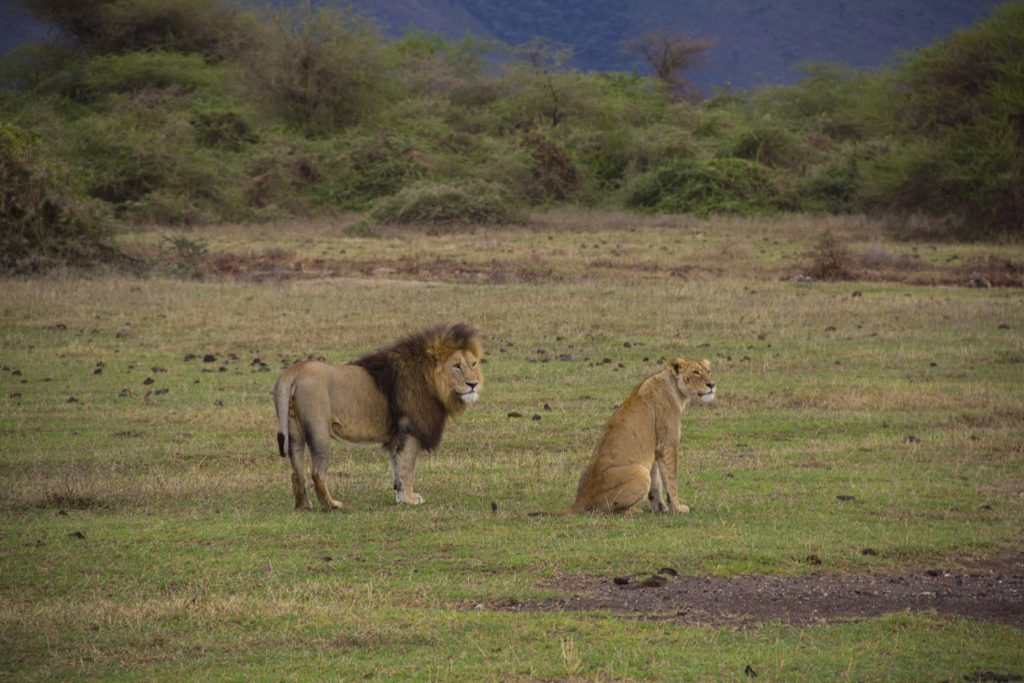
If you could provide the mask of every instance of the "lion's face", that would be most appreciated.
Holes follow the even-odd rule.
[[[671,367],[675,376],[677,385],[681,393],[688,398],[696,398],[703,403],[711,403],[715,397],[715,381],[710,371],[710,364],[708,360],[695,361],[678,358],[672,361]]]
[[[464,404],[473,404],[478,400],[483,384],[483,376],[479,364],[479,360],[473,352],[468,350],[460,350],[452,353],[439,365],[437,378],[438,389],[442,396],[450,396],[454,400],[460,401]]]

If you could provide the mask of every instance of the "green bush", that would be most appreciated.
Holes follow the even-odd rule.
[[[458,183],[441,183],[422,181],[403,189],[394,196],[382,198],[376,202],[370,214],[373,219],[381,223],[392,224],[464,225],[513,223],[522,221],[522,214],[505,191],[497,185],[479,181],[469,181]]]
[[[393,99],[393,74],[389,69],[384,43],[374,27],[369,22],[350,13],[327,8],[297,15],[280,12],[261,25],[261,32],[241,54],[242,78],[250,97],[269,113],[305,135],[316,136],[335,132],[367,120]]]
[[[8,124],[0,124],[0,220],[4,227],[0,234],[0,272],[29,272],[41,270],[60,263],[78,263],[95,258],[102,250],[110,231],[100,212],[74,194],[67,181],[68,172],[42,156],[38,142],[23,131]]]
[[[897,140],[889,154],[867,168],[865,202],[878,208],[956,217],[960,233],[980,236],[999,233],[1024,234],[1024,78],[1024,2],[1014,2],[998,7],[992,19],[911,56],[895,73],[893,83],[895,100],[899,103],[892,133]]]
[[[245,42],[244,35],[249,24],[241,13],[230,4],[216,0],[98,0],[17,0],[42,19],[55,24],[66,36],[75,40],[90,53],[103,53],[154,50],[170,50],[220,56],[237,41]]]
[[[778,189],[772,183],[770,169],[756,162],[727,157],[701,161],[682,160],[637,176],[626,185],[624,203],[629,207],[672,213],[693,213],[698,215],[772,213],[782,208]]]
[[[801,148],[794,134],[778,125],[762,123],[738,135],[729,151],[731,156],[754,161],[769,167],[799,167],[807,159],[807,152]]]

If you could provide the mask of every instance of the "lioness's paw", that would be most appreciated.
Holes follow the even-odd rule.
[[[673,506],[673,511],[676,513],[687,513],[691,510],[688,506],[682,504],[678,504]]]
[[[396,502],[415,505],[421,504],[425,502],[421,495],[415,493],[409,494],[399,490],[396,494]]]

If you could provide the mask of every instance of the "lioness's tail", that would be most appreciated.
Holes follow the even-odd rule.
[[[544,516],[566,516],[572,514],[574,514],[574,510],[570,509],[567,509],[555,511],[536,511],[528,512],[527,516],[531,517]]]
[[[274,388],[273,392],[276,412],[278,420],[278,428],[277,439],[279,450],[279,454],[282,458],[287,456],[289,444],[288,429],[289,412],[294,380],[291,374],[286,371],[279,379]]]

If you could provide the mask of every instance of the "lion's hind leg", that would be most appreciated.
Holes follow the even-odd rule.
[[[624,512],[646,497],[651,487],[651,473],[649,468],[642,465],[623,465],[608,468],[592,479],[585,496],[574,505],[573,510],[578,512],[589,511]]]
[[[648,499],[651,512],[668,512],[669,508],[665,500],[665,489],[659,465],[656,461],[651,469],[650,478],[650,488],[648,494]]]
[[[341,503],[332,497],[326,485],[326,474],[330,451],[330,438],[328,428],[320,430],[307,428],[307,439],[312,459],[312,469],[311,474],[316,495],[322,507],[326,511],[343,508]]]
[[[305,439],[301,427],[292,421],[289,426],[288,456],[292,469],[291,478],[296,510],[308,509],[312,507],[306,493],[305,478]]]

